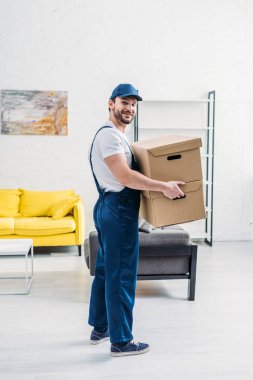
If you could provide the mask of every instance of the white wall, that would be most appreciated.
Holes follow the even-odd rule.
[[[215,240],[253,240],[253,206],[252,149],[253,39],[253,1],[239,0],[155,0],[134,0],[128,2],[120,0],[0,0],[0,89],[47,90],[67,90],[69,94],[69,136],[0,136],[0,188],[22,187],[32,189],[53,189],[74,188],[84,198],[86,213],[87,233],[93,228],[92,209],[96,195],[87,160],[87,148],[94,131],[107,119],[107,100],[113,87],[120,82],[131,82],[137,87],[144,98],[201,98],[206,96],[206,92],[213,89],[217,91],[214,231]]]

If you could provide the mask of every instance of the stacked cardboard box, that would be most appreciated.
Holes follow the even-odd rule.
[[[203,196],[203,185],[201,163],[200,153],[201,139],[183,136],[173,135],[158,138],[140,141],[132,144],[133,152],[142,173],[150,178],[162,181],[173,181],[177,180],[184,181],[185,185],[180,186],[182,190],[185,194],[184,198],[171,200],[159,192],[147,191],[142,191],[141,202],[141,216],[154,226],[158,227],[186,222],[205,218],[205,210]]]

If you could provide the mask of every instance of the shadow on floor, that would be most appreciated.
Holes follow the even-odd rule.
[[[64,254],[68,254],[78,256],[78,246],[49,246],[45,247],[34,247],[34,254],[41,254],[50,255],[59,253]]]

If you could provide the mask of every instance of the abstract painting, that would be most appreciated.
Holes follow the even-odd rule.
[[[67,91],[45,91],[11,90],[1,90],[1,134],[12,135],[66,135],[68,134],[68,124]]]

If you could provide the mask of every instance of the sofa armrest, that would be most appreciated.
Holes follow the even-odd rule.
[[[84,223],[84,211],[83,204],[81,200],[79,200],[73,209],[73,214],[76,224],[76,232],[75,230],[76,238],[76,243],[77,245],[81,245],[84,244],[84,238],[85,234],[84,232],[85,228]]]

